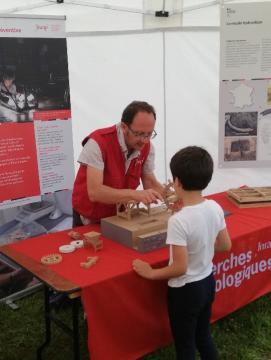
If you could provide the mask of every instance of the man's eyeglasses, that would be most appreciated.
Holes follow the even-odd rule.
[[[128,128],[135,137],[145,139],[152,139],[156,137],[157,133],[154,129],[153,131],[148,133],[136,131],[132,129],[128,124],[127,126]]]

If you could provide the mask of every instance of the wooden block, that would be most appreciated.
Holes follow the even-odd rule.
[[[87,269],[96,264],[98,260],[98,257],[96,256],[92,257],[87,257],[87,261],[85,262],[81,262],[80,265],[82,267],[86,269]]]
[[[69,233],[68,231],[68,235],[71,239],[75,240],[79,240],[81,238],[81,234],[78,232],[74,231],[70,231]]]
[[[101,233],[93,231],[86,233],[83,234],[83,235],[85,239],[90,239],[88,240],[92,239],[99,238],[99,237],[101,234]]]
[[[94,248],[95,252],[98,251],[102,250],[103,246],[103,244],[102,240],[99,240],[99,242],[92,244],[93,248]]]
[[[51,265],[59,263],[62,261],[62,256],[60,254],[56,253],[57,254],[50,254],[46,255],[41,258],[41,263],[45,265]]]

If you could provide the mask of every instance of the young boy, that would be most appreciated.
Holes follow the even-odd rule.
[[[196,347],[200,354],[201,359],[208,360],[214,360],[218,359],[217,351],[211,337],[210,326],[211,308],[215,293],[215,282],[212,272],[212,261],[215,251],[226,251],[231,249],[231,242],[226,227],[222,208],[213,200],[203,199],[202,190],[206,188],[211,179],[213,171],[213,161],[208,152],[202,148],[195,146],[189,146],[177,152],[172,158],[170,164],[175,190],[182,201],[183,207],[168,220],[167,242],[170,246],[170,258],[168,266],[158,269],[154,269],[147,263],[137,259],[133,263],[133,269],[142,277],[153,280],[160,279],[168,279],[168,311],[170,323],[175,345],[177,360],[195,360]]]

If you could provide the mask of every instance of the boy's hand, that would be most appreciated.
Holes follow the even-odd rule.
[[[137,259],[133,261],[133,268],[136,273],[144,278],[148,279],[152,279],[153,268],[152,270],[152,268],[148,263],[138,259]]]

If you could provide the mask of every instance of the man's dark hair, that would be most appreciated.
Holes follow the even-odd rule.
[[[13,80],[15,79],[15,75],[13,71],[11,70],[6,70],[3,75],[3,80]]]
[[[170,162],[170,168],[174,181],[177,177],[181,183],[184,190],[202,190],[206,188],[212,177],[213,171],[213,162],[212,158],[208,152],[204,149],[200,147],[194,146],[189,146],[178,151],[172,158]]]
[[[123,111],[121,121],[128,125],[131,125],[133,121],[133,120],[137,113],[142,112],[152,113],[153,114],[155,119],[156,119],[156,113],[154,107],[147,103],[148,102],[140,101],[134,101],[128,105]]]

